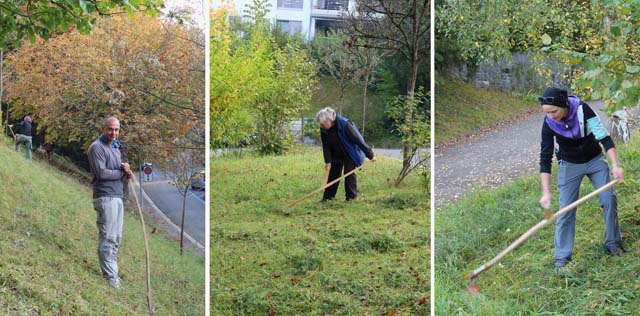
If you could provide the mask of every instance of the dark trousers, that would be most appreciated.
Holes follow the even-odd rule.
[[[356,168],[356,164],[349,159],[345,160],[347,161],[341,162],[332,162],[331,165],[328,182],[330,182],[351,171]],[[345,192],[346,200],[351,200],[356,198],[357,194],[357,181],[356,174],[354,173],[349,176],[345,178]],[[337,192],[340,182],[338,182],[325,189],[323,196],[323,200],[329,200],[334,198]]]

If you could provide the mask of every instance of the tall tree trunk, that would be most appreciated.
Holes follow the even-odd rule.
[[[180,252],[181,256],[183,253],[183,249],[184,229],[185,218],[186,208],[186,198],[188,191],[188,190],[190,183],[190,178],[189,181],[183,193],[182,214],[181,224],[180,243]]]
[[[365,74],[365,79],[363,91],[363,95],[362,114],[362,135],[364,138],[365,134],[366,112],[367,102],[367,97],[369,80],[369,76],[368,72],[366,73]]]
[[[412,43],[411,60],[410,59],[411,66],[408,80],[407,91],[407,106],[405,120],[407,131],[406,138],[410,140],[413,136],[412,132],[413,124],[413,116],[415,109],[415,89],[419,65],[419,53],[417,48],[419,40],[418,36],[419,24],[419,14],[417,5],[417,1],[413,1],[412,6],[411,17],[413,21],[412,26],[412,33],[413,37],[411,39]],[[396,181],[396,185],[399,185],[409,172],[413,157],[417,151],[409,141],[405,141],[403,145],[403,167]]]
[[[3,67],[4,51],[0,49],[0,121],[2,121],[2,111],[1,104],[2,106],[4,88],[3,85]],[[9,120],[8,111],[8,105],[6,113],[7,111],[5,126],[8,126],[8,118]]]
[[[301,109],[300,111],[301,119],[300,140],[301,143],[304,143],[305,139],[305,133],[304,129],[305,125],[304,114],[304,110]]]
[[[418,67],[419,65],[417,56],[414,53],[414,58],[411,62],[411,67],[407,90],[407,105],[405,117],[405,120],[407,132],[405,137],[408,139],[412,139],[413,116],[415,109],[415,87],[417,79]],[[411,166],[411,163],[416,150],[408,140],[403,143],[403,167],[401,172],[396,180],[396,186],[403,180]]]

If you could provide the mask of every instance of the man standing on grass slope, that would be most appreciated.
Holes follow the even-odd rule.
[[[615,146],[608,132],[603,126],[597,114],[585,103],[575,96],[569,95],[566,90],[548,87],[538,99],[546,116],[543,123],[540,159],[540,175],[543,195],[539,202],[544,209],[550,208],[551,200],[550,184],[551,178],[551,164],[554,151],[554,138],[560,149],[555,153],[559,162],[558,175],[558,186],[560,193],[560,209],[565,207],[578,199],[580,185],[584,176],[588,177],[596,189],[601,187],[610,181],[609,166],[602,152],[600,143],[604,148],[611,161],[613,176],[621,181],[624,175],[619,163]],[[624,251],[621,245],[621,237],[617,212],[617,200],[612,187],[598,195],[605,223],[605,235],[604,246],[611,256],[620,256]],[[560,268],[570,262],[574,243],[576,215],[576,208],[557,218],[554,240],[555,245],[554,268]]]
[[[122,234],[124,208],[123,201],[124,183],[125,179],[131,179],[133,174],[128,163],[121,163],[120,145],[117,139],[120,129],[120,124],[118,118],[112,116],[104,120],[101,134],[98,139],[91,144],[88,152],[90,167],[93,177],[92,181],[93,189],[93,206],[97,213],[97,225],[99,234],[98,255],[103,277],[108,281],[109,285],[117,290],[121,290],[121,282],[118,276],[117,254]]]
[[[32,120],[30,116],[25,116],[22,122],[17,123],[9,126],[11,129],[15,126],[19,128],[15,136],[15,148],[17,152],[20,144],[24,144],[25,148],[25,153],[27,161],[32,159]]]

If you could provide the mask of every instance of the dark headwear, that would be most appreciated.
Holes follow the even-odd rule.
[[[568,98],[568,92],[562,89],[549,87],[551,88],[545,89],[541,97],[537,98],[541,105],[545,105],[544,104],[557,106],[565,108],[569,107]]]

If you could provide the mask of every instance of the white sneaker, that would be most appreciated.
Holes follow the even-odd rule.
[[[114,279],[109,279],[108,282],[111,287],[119,291],[122,290],[121,282],[119,278],[112,278]]]

